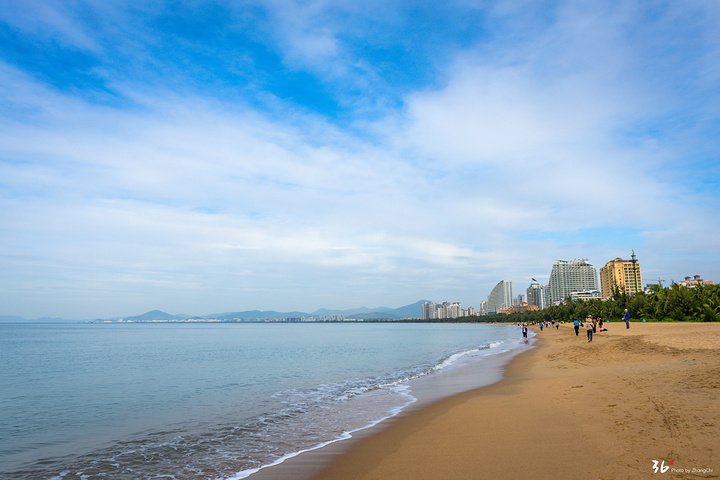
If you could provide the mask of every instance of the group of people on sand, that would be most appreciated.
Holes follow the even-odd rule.
[[[540,322],[530,322],[530,325],[539,325],[541,332],[545,327],[550,328],[555,327],[553,328],[559,329],[560,321],[542,321]],[[527,338],[528,330],[528,323],[523,323],[525,324],[520,324],[524,342],[528,344],[528,336]]]
[[[597,333],[599,328],[600,333],[607,330],[604,326],[604,322],[602,318],[595,318],[591,315],[588,315],[584,323],[576,319],[573,323],[576,336],[579,336],[579,331],[580,327],[586,327],[588,342],[593,342],[593,335]],[[559,321],[543,321],[539,322],[531,322],[532,326],[536,324],[540,326],[540,330],[542,331],[544,327],[554,327],[558,329],[561,322]],[[524,342],[528,344],[528,324],[520,324]],[[626,324],[626,328],[629,329],[629,313],[626,308],[623,315],[623,320]]]
[[[590,315],[588,315],[584,323],[578,320],[574,320],[574,328],[577,337],[579,334],[579,328],[585,326],[587,334],[588,342],[593,342],[593,335],[597,333],[599,328],[600,333],[607,330],[604,326],[604,320],[601,318],[595,318]]]
[[[537,323],[539,326],[541,331],[543,331],[543,328],[547,327],[548,328],[554,327],[555,329],[559,328],[560,322],[550,321],[542,321]]]

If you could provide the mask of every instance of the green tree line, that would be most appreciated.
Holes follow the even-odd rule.
[[[632,295],[617,291],[612,298],[604,301],[597,299],[570,301],[538,311],[511,314],[501,321],[498,317],[495,321],[518,322],[547,321],[571,321],[585,318],[589,315],[598,318],[613,320],[621,319],[626,308],[629,312],[632,320],[645,319],[649,321],[692,321],[711,322],[720,321],[720,285],[699,285],[693,288],[674,284],[669,287],[651,286],[649,293],[642,292]]]

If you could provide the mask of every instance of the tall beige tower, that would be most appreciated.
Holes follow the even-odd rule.
[[[600,278],[601,282],[602,298],[605,299],[612,297],[613,293],[616,289],[621,292],[631,295],[642,290],[642,283],[640,266],[633,251],[632,260],[624,260],[620,258],[607,262],[605,266],[600,269]]]

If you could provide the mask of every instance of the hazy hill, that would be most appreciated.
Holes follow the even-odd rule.
[[[140,315],[123,317],[124,321],[135,322],[158,321],[180,321],[190,319],[213,319],[222,320],[243,319],[290,318],[329,315],[343,315],[347,318],[362,319],[386,319],[421,318],[422,304],[427,300],[421,300],[412,304],[397,308],[380,307],[372,308],[364,307],[342,310],[320,309],[312,313],[294,311],[290,312],[266,311],[254,310],[197,316],[193,316],[181,314],[171,314],[158,310],[153,310]],[[45,317],[30,320],[17,316],[0,316],[0,323],[70,323],[76,321]],[[106,320],[118,320],[116,318]]]
[[[313,315],[323,315],[342,314],[349,318],[364,318],[368,319],[377,318],[387,318],[391,319],[410,318],[421,318],[422,314],[422,304],[428,300],[421,300],[412,304],[397,308],[379,307],[374,308],[362,307],[353,309],[341,310],[337,310],[321,309],[313,312]]]
[[[69,323],[73,323],[73,320],[66,320],[61,318],[57,318],[45,317],[33,319],[26,319],[22,317],[16,316],[0,316],[0,323],[31,323],[46,324]]]
[[[341,314],[349,317],[357,315],[368,314],[375,312],[380,312],[387,313],[393,311],[393,308],[384,307],[370,308],[363,306],[362,307],[349,309],[340,310],[324,309],[320,309],[313,312],[312,315],[316,316],[323,315],[336,315]]]
[[[148,321],[157,320],[161,321],[182,320],[192,318],[188,315],[174,315],[158,310],[153,310],[148,312],[141,315],[125,317],[124,318],[125,321]]]
[[[422,307],[423,303],[428,302],[428,300],[420,300],[418,302],[391,310],[390,312],[398,318],[422,318]]]
[[[199,317],[202,318],[215,318],[223,320],[242,319],[253,319],[276,318],[288,318],[303,317],[310,316],[306,313],[302,312],[286,312],[268,311],[250,310],[252,311],[232,312],[215,317]]]

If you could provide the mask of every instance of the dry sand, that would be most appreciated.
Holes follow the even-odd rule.
[[[577,338],[571,325],[538,333],[537,347],[515,358],[507,368],[505,378],[494,385],[462,394],[397,419],[378,433],[354,443],[315,478],[319,480],[466,479],[574,479],[720,478],[720,324],[681,324],[632,323],[629,331],[622,322],[606,324],[610,331],[597,334],[591,344],[582,329]],[[653,474],[653,461],[667,470]]]

